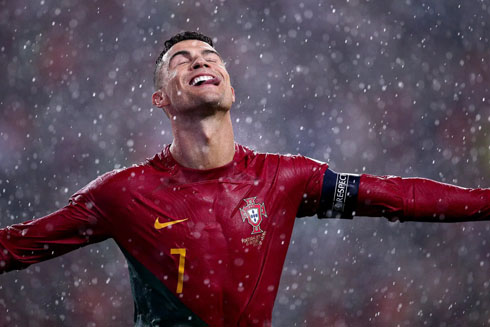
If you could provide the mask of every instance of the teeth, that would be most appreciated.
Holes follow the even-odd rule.
[[[214,77],[207,75],[203,75],[195,78],[191,81],[191,85],[194,86],[200,82],[209,80],[214,78]]]

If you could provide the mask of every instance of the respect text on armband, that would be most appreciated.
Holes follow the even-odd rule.
[[[338,174],[337,177],[334,193],[333,210],[339,212],[343,212],[346,201],[347,191],[347,187],[349,178],[349,174]]]

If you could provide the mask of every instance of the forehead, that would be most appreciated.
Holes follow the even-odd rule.
[[[183,51],[183,50],[191,52],[195,51],[199,52],[203,50],[211,50],[216,51],[212,46],[205,42],[198,40],[185,40],[175,44],[169,49],[162,59],[164,60],[162,61],[168,62],[168,59],[171,58],[173,54],[179,51]]]

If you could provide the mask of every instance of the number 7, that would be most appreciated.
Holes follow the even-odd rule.
[[[172,248],[171,251],[171,255],[176,254],[180,255],[179,261],[178,274],[178,280],[176,293],[182,293],[183,289],[183,285],[184,269],[185,263],[186,249],[184,248]]]

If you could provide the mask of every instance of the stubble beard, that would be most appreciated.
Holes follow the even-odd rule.
[[[218,96],[209,94],[211,95],[199,96],[192,96],[188,104],[185,108],[182,108],[178,111],[185,116],[196,117],[208,117],[220,113],[225,113],[231,109],[231,103],[228,102],[225,96]]]

